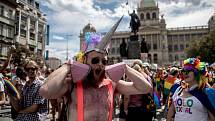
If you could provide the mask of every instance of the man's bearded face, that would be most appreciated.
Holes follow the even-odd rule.
[[[94,81],[93,79],[92,81],[101,82],[105,75],[105,67],[107,63],[107,55],[105,54],[94,51],[93,51],[89,53],[88,53],[86,57],[86,64],[88,64],[91,68],[91,73],[89,74],[93,74]]]

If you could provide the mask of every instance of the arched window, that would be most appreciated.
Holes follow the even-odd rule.
[[[141,13],[140,18],[142,21],[144,19],[144,15],[145,14]]]
[[[147,13],[146,16],[147,19],[150,19],[150,13]]]
[[[153,12],[152,17],[154,19],[156,19],[156,14],[157,13]]]

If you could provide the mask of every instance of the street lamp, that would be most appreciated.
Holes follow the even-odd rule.
[[[73,35],[69,34],[66,34],[67,42],[67,51],[66,60],[68,60],[68,37]]]

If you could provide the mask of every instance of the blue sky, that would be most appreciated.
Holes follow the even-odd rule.
[[[97,32],[103,32],[107,31],[122,15],[126,15],[117,30],[118,31],[123,31],[128,30],[129,23],[128,9],[130,12],[134,9],[136,9],[138,4],[142,0],[128,0],[128,5],[127,7],[125,4],[127,0],[40,0],[41,9],[46,15],[48,24],[50,25],[50,45],[46,46],[46,49],[49,50],[49,57],[56,57],[60,59],[64,62],[66,57],[66,50],[67,38],[69,43],[69,56],[71,57],[78,52],[79,48],[79,35],[82,30],[89,22],[96,28]],[[168,28],[172,27],[195,26],[202,25],[206,25],[209,19],[215,12],[215,0],[157,0],[160,10],[160,15],[163,14]],[[71,36],[65,36],[69,34]]]

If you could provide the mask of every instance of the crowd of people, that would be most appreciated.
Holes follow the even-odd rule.
[[[13,67],[15,70],[6,68],[10,66],[11,54],[0,69],[0,106],[4,106],[6,101],[9,101],[11,106],[12,119],[16,121],[46,121],[48,114],[52,114],[52,120],[67,121],[112,121],[116,107],[120,109],[119,120],[130,121],[151,121],[156,118],[156,109],[163,105],[167,108],[165,110],[167,121],[183,121],[187,120],[192,121],[215,121],[215,105],[213,100],[215,99],[214,68],[209,68],[206,63],[202,62],[197,58],[189,58],[185,60],[182,67],[165,67],[153,69],[148,65],[144,65],[141,60],[134,60],[132,64],[127,66],[124,62],[111,65],[108,64],[106,47],[120,22],[122,17],[106,35],[102,38],[100,42],[94,43],[84,50],[80,57],[75,61],[71,59],[53,72],[43,66],[39,66],[38,62],[31,60],[26,60],[22,66]],[[15,88],[7,88],[5,79],[10,81]],[[58,110],[58,116],[55,116]],[[49,108],[50,104],[52,108]],[[11,93],[13,91],[16,93]]]
[[[196,81],[197,68],[195,71],[195,66],[190,63],[188,68],[185,63],[184,67],[177,67],[159,68],[156,70],[152,69],[148,66],[144,65],[141,60],[135,60],[131,67],[125,66],[128,70],[134,69],[143,75],[140,79],[145,79],[145,85],[140,86],[145,88],[148,83],[149,88],[152,86],[150,90],[142,89],[142,92],[137,89],[132,79],[138,80],[133,77],[128,78],[133,74],[125,74],[121,79],[125,81],[114,83],[114,93],[120,93],[115,98],[115,106],[111,108],[119,107],[120,112],[119,119],[127,121],[150,121],[154,118],[156,118],[156,109],[162,105],[166,106],[167,120],[185,120],[180,117],[186,118],[186,114],[192,114],[187,116],[187,118],[191,119],[193,114],[193,121],[202,118],[201,121],[206,120],[210,117],[214,117],[212,112],[211,112],[199,101],[200,100],[188,92],[196,87],[202,90],[204,87],[215,88],[215,83],[214,85],[215,78],[214,69],[210,67],[206,68],[202,77],[198,77],[200,81]],[[46,73],[42,73],[41,69],[35,61],[29,61],[22,69],[18,67],[13,75],[12,70],[5,68],[6,69],[1,68],[0,79],[0,106],[3,107],[8,100],[11,106],[12,119],[19,121],[22,120],[46,120],[48,112],[52,115],[52,119],[56,119],[56,111],[59,112],[58,119],[64,118],[62,117],[61,109],[63,113],[65,107],[62,106],[69,103],[65,101],[71,99],[65,99],[66,94],[71,88],[76,93],[78,89],[67,87],[68,83],[63,82],[65,85],[61,87],[49,87],[45,93],[39,94],[39,88],[43,85],[58,81],[62,78],[62,81],[66,80],[71,80],[71,77],[69,77],[65,74],[66,78],[56,77],[60,74],[58,70],[51,74],[50,70],[42,71]],[[88,81],[92,83],[83,82],[83,88],[88,91],[84,97],[93,102],[83,102],[83,105],[92,105],[92,109],[87,109],[86,113],[93,115],[89,120],[92,118],[98,118],[98,120],[109,119],[105,114],[110,113],[106,106],[106,110],[102,108],[103,103],[108,103],[101,99],[102,96],[104,99],[108,98],[108,94],[103,93],[107,87],[97,90],[93,89],[102,86],[102,85],[93,84],[98,82]],[[19,100],[6,91],[4,84],[4,80],[10,80],[16,88],[21,96]],[[74,103],[69,104],[76,108],[77,100],[76,98],[77,93],[72,94],[70,98],[72,97]],[[77,109],[70,109],[73,114],[65,116],[73,119],[77,113],[73,112]],[[90,72],[92,74],[89,79],[96,79],[92,76],[96,71],[97,67],[94,67],[95,69]],[[94,54],[89,56],[97,57],[101,53],[89,52]],[[57,95],[56,92],[61,90],[65,91],[61,95]],[[158,97],[160,102],[156,103],[154,96]],[[95,108],[93,104],[97,104],[103,102],[101,105]],[[99,63],[104,66],[100,58],[97,63],[99,67]],[[89,65],[91,64],[94,58],[90,58]],[[64,65],[60,69],[70,68]],[[57,90],[52,93],[50,88]],[[57,96],[53,98],[48,98],[52,95]],[[185,106],[181,106],[183,102],[187,104]],[[95,91],[101,92],[98,95]],[[62,88],[67,88],[68,90],[64,90]],[[198,60],[197,58],[193,58],[194,60]],[[202,83],[200,79],[204,79]],[[98,114],[98,115],[95,114],[95,110]],[[124,88],[126,82],[128,83]],[[49,108],[50,105],[53,108]],[[92,112],[90,111],[96,109]],[[91,65],[95,66],[95,64]],[[47,81],[47,83],[43,83]]]
[[[156,109],[162,105],[166,106],[166,115],[167,120],[184,120],[185,116],[190,119],[195,120],[199,119],[207,121],[209,117],[214,117],[212,112],[205,107],[196,97],[192,95],[189,91],[197,87],[202,90],[204,87],[215,88],[215,77],[213,68],[209,67],[204,72],[204,83],[196,80],[195,74],[197,69],[191,64],[184,65],[184,67],[177,67],[159,68],[156,70],[150,68],[150,66],[143,65],[142,60],[135,60],[131,67],[125,67],[128,69],[134,69],[143,75],[142,78],[149,82],[147,84],[152,86],[150,90],[142,90],[143,93],[139,92],[138,89],[130,87],[134,82],[131,83],[133,77],[129,78],[129,73],[124,75],[121,79],[124,80],[121,85],[115,85],[113,94],[119,93],[115,99],[115,105],[114,110],[118,105],[120,112],[119,117],[121,121],[152,121],[153,118],[156,118]],[[4,106],[6,101],[10,101],[11,109],[12,119],[19,121],[21,120],[25,121],[30,120],[46,120],[48,112],[52,115],[54,120],[55,120],[57,110],[59,112],[58,119],[63,117],[59,115],[62,109],[64,111],[63,105],[68,104],[63,97],[68,94],[60,95],[60,91],[57,95],[58,89],[54,93],[51,88],[49,93],[48,90],[40,96],[39,91],[45,80],[48,82],[43,85],[56,82],[59,78],[54,79],[58,72],[58,70],[51,74],[50,70],[47,69],[43,75],[40,70],[41,69],[35,61],[30,61],[24,68],[24,70],[17,68],[15,74],[11,74],[12,71],[8,69],[1,69],[0,92],[0,106]],[[83,82],[84,89],[86,88],[88,92],[92,89],[94,90],[92,93],[87,93],[84,96],[91,102],[84,102],[84,105],[93,105],[92,109],[88,108],[89,112],[85,113],[92,113],[93,118],[98,118],[98,120],[102,120],[108,116],[104,114],[110,113],[108,108],[103,107],[107,102],[100,100],[102,96],[105,99],[108,94],[103,94],[104,88],[97,90],[93,88],[97,88],[101,85],[95,85],[92,83]],[[21,97],[18,99],[14,97],[4,89],[4,79],[10,80],[14,85],[18,91]],[[77,102],[75,97],[78,93],[74,93],[70,98],[72,97],[74,104],[71,102],[71,111],[75,110]],[[69,85],[66,83],[63,87],[48,87],[55,89],[61,88],[61,89],[65,88],[70,89],[64,86]],[[154,97],[155,95],[159,97],[159,103],[155,103]],[[125,82],[128,82],[128,87],[122,87]],[[101,103],[101,105],[95,108],[95,103]],[[98,116],[90,111],[96,109],[92,112],[98,111]],[[75,113],[69,118],[73,119],[77,113]],[[53,95],[54,95],[54,99],[47,99]],[[93,55],[101,54],[93,52]],[[68,76],[65,80],[71,80]],[[77,88],[72,90],[77,92]],[[64,90],[64,94],[69,90]],[[46,80],[49,74],[51,76]],[[197,58],[193,58],[194,60],[198,60]],[[64,64],[61,68],[65,68]],[[52,107],[49,110],[49,105]],[[89,60],[90,64],[93,62]],[[94,91],[100,92],[98,94]],[[92,74],[97,72],[91,72]],[[146,85],[142,85],[143,88]],[[187,105],[181,105],[185,103]],[[106,113],[103,112],[106,109]],[[48,101],[50,102],[48,106]],[[103,116],[100,113],[102,112]]]

